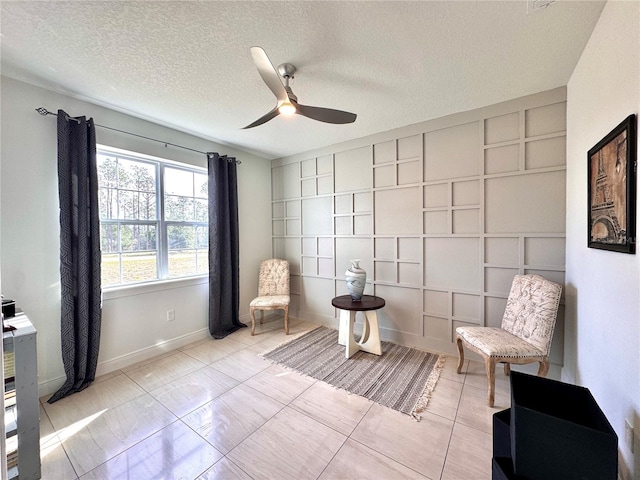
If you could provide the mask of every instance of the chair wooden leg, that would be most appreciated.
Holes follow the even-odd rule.
[[[264,314],[264,310],[260,310],[260,322],[261,326],[263,324]]]
[[[254,336],[255,328],[255,317],[254,313],[255,307],[250,307],[250,314],[252,326],[251,329],[251,336]]]
[[[459,337],[457,337],[456,344],[457,342],[458,356],[457,373],[460,374],[464,363],[464,353],[462,343],[462,339]]]
[[[494,406],[495,388],[495,365],[496,363],[494,358],[488,357],[485,360],[485,366],[487,375],[488,389],[488,393],[487,404],[490,408]]]
[[[289,333],[288,315],[289,315],[288,309],[288,305],[284,307],[284,318],[285,334],[288,335]]]
[[[504,374],[507,376],[511,375],[510,374],[510,364],[507,362],[505,362],[504,365]]]
[[[542,377],[546,377],[547,374],[549,370],[549,362],[548,358],[546,358],[539,362],[538,376]]]

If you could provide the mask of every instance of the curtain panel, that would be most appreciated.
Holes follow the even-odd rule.
[[[60,266],[61,288],[61,328],[62,358],[66,375],[66,382],[47,402],[52,403],[66,396],[84,389],[95,379],[100,339],[101,317],[101,261],[96,144],[94,120],[83,117],[72,118],[60,109],[57,115],[58,149],[58,174],[60,213]]]
[[[239,321],[239,240],[237,178],[237,165],[234,157],[220,156],[216,153],[208,153],[208,203],[209,239],[209,332],[214,338],[220,339],[246,325]]]

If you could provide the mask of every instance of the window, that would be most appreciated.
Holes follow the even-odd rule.
[[[208,224],[207,175],[204,169],[180,165],[140,155],[100,148],[97,155],[101,230],[102,266],[102,285],[105,287],[204,274],[208,273]]]

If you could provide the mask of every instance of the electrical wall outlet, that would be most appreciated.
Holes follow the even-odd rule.
[[[173,309],[169,309],[171,310],[167,310],[166,317],[167,317],[167,321],[170,322],[175,320],[175,310]]]
[[[631,452],[634,453],[634,429],[629,420],[625,418],[625,441],[626,443],[629,447]]]

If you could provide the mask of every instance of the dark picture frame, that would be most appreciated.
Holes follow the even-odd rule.
[[[635,254],[636,208],[636,168],[637,162],[636,139],[636,114],[631,114],[592,148],[588,152],[588,222],[587,227],[588,247],[631,254]]]

